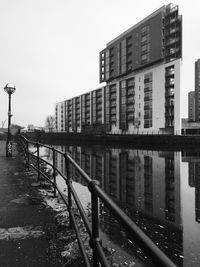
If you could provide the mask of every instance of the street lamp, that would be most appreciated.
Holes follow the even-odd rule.
[[[9,100],[8,113],[8,129],[6,145],[6,156],[8,157],[12,157],[12,143],[10,139],[10,127],[12,114],[11,113],[11,96],[15,91],[16,89],[14,85],[8,83],[4,88],[5,92],[7,92],[9,96]]]

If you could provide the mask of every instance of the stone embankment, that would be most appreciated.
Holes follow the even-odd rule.
[[[200,135],[154,135],[150,133],[148,134],[135,135],[127,134],[100,134],[78,133],[54,132],[28,132],[23,135],[29,139],[43,143],[45,142],[53,144],[66,144],[70,143],[70,145],[103,145],[115,147],[130,147],[143,149],[160,150],[173,150],[177,151],[188,150],[195,150],[199,149],[200,143]]]

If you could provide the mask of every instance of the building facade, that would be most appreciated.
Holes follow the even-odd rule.
[[[200,59],[198,59],[195,63],[195,121],[199,122],[200,120]]]
[[[195,120],[195,91],[192,91],[188,93],[188,121],[190,122],[194,122]]]
[[[182,51],[182,19],[178,12],[178,6],[170,4],[162,7],[140,22],[107,44],[106,48],[100,52],[100,82],[106,82],[106,85],[102,87],[82,95],[62,102],[56,105],[56,123],[58,131],[75,132],[108,133],[114,133],[125,134],[129,133],[136,134],[180,133],[181,128],[180,113],[180,75]],[[59,117],[61,106],[63,106],[63,123]]]
[[[60,132],[65,131],[66,127],[65,125],[66,125],[65,107],[65,101],[61,102],[60,102],[56,104],[55,111],[55,129],[60,131],[62,131]]]

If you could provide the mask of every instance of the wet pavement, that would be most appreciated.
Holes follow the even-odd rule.
[[[7,158],[6,155],[5,142],[1,140],[0,143],[0,267],[43,267],[60,266],[56,256],[52,256],[52,239],[54,238],[53,229],[55,223],[54,220],[53,211],[44,206],[37,192],[31,184],[35,182],[37,178],[34,172],[26,169],[23,163],[23,159],[17,149],[17,145],[13,144],[13,158]]]

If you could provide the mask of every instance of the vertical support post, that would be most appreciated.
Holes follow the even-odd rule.
[[[56,165],[55,158],[55,150],[56,149],[52,148],[53,156],[53,180],[54,186],[53,193],[54,199],[56,196],[56,174],[55,163]]]
[[[40,179],[40,160],[39,156],[40,158],[39,147],[40,149],[39,143],[36,144],[37,148],[37,162],[38,176],[38,182]]]
[[[12,118],[11,109],[11,97],[12,93],[14,93],[16,89],[14,85],[8,83],[4,88],[5,92],[8,93],[9,97],[8,112],[8,129],[6,145],[6,157],[12,157],[12,146],[10,130],[11,122],[11,116]]]
[[[26,162],[28,170],[29,170],[29,144],[30,143],[26,142]]]
[[[6,157],[12,157],[12,144],[10,131],[11,121],[11,115],[12,117],[11,112],[11,93],[9,93],[9,100],[8,115],[8,131],[7,135],[6,148]]]
[[[66,183],[68,191],[68,205],[69,219],[71,229],[73,226],[72,217],[71,219],[72,205],[72,198],[71,194],[70,183],[72,183],[72,181],[70,177],[69,170],[69,162],[67,153],[65,153],[65,159],[66,171],[67,181]]]
[[[99,185],[99,182],[95,180],[93,180],[89,183],[88,188],[91,193],[91,199],[92,217],[92,237],[91,244],[93,251],[93,267],[97,267],[101,266],[99,264],[98,254],[95,247],[95,243],[100,242],[99,233],[99,203],[98,198],[94,191],[94,187]]]

